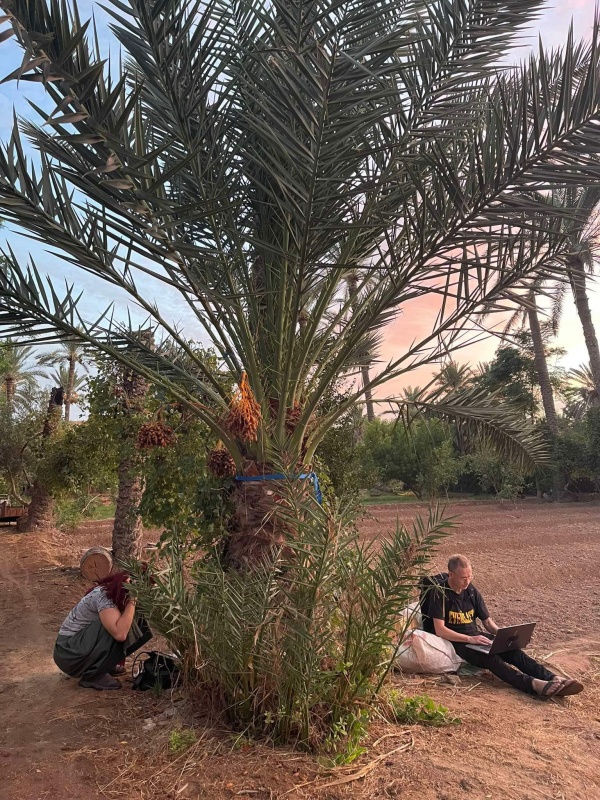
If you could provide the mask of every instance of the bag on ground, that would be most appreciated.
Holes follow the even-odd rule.
[[[143,651],[136,656],[132,668],[132,675],[133,679],[132,688],[138,690],[158,689],[163,690],[173,688],[178,684],[181,673],[173,656],[155,651]]]
[[[451,643],[435,635],[422,630],[413,630],[403,641],[398,650],[394,664],[395,668],[407,673],[428,674],[440,674],[457,671],[464,661],[456,653]]]

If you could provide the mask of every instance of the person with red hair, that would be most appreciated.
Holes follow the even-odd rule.
[[[112,574],[97,583],[77,604],[69,613],[61,625],[54,649],[53,658],[58,667],[69,676],[80,678],[79,685],[84,688],[93,688],[97,690],[118,690],[122,685],[112,675],[124,672],[123,662],[126,656],[138,649],[153,636],[143,618],[136,620],[135,600],[129,595],[128,586],[130,578],[128,572],[120,571]]]

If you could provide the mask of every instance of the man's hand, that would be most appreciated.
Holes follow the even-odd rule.
[[[475,635],[470,637],[469,644],[473,644],[487,646],[491,646],[492,640],[486,636],[482,635]]]

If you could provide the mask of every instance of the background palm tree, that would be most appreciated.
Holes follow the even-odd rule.
[[[471,384],[473,377],[473,373],[469,364],[460,364],[452,359],[447,359],[438,372],[433,373],[434,383],[446,391],[455,391],[463,389]]]
[[[536,301],[536,288],[530,291],[527,305],[525,310],[532,341],[535,364],[546,423],[553,437],[558,435],[558,419],[554,397],[554,393],[547,361],[543,336]]]
[[[65,388],[65,421],[68,421],[67,412],[67,402],[70,406],[77,403],[80,398],[81,391],[86,384],[87,379],[85,373],[79,373],[75,367],[72,371],[70,366],[62,365],[50,372],[49,377],[55,386],[70,387],[70,389]]]
[[[228,550],[233,564],[250,563],[290,532],[275,516],[266,484],[252,479],[284,469],[290,476],[309,468],[317,445],[339,417],[389,380],[446,357],[474,336],[476,315],[486,306],[500,311],[529,289],[532,275],[565,273],[555,254],[564,240],[563,215],[537,188],[578,186],[597,180],[600,127],[599,36],[595,27],[591,42],[544,53],[517,70],[497,66],[544,3],[536,0],[366,3],[362,0],[271,0],[267,7],[261,0],[183,0],[108,2],[114,33],[129,56],[124,72],[116,76],[87,38],[76,7],[42,1],[0,0],[26,56],[10,78],[40,80],[56,107],[41,126],[30,120],[21,125],[42,156],[34,170],[27,160],[17,127],[0,157],[0,207],[7,218],[62,253],[72,264],[123,291],[147,314],[158,343],[167,336],[188,353],[195,370],[174,363],[106,315],[95,322],[81,318],[75,290],[49,291],[33,263],[25,269],[10,252],[0,267],[0,308],[6,334],[15,331],[47,339],[54,331],[105,352],[142,377],[162,387],[206,423],[231,454],[238,475],[232,497],[237,510]],[[413,302],[436,297],[440,310],[430,326],[329,413],[317,414],[321,399],[336,380],[365,359],[384,326],[400,312],[408,326]],[[504,453],[529,462],[543,455],[540,443],[483,393],[466,392],[439,403],[420,397],[419,408],[491,429]],[[161,306],[138,281],[148,275],[179,293],[223,362],[227,382],[190,349]],[[340,274],[357,271],[356,293],[341,291]],[[232,377],[239,385],[233,399],[227,386]]]
[[[373,357],[372,352],[366,352],[364,362],[360,366],[361,378],[364,391],[364,398],[367,421],[372,422],[375,418],[375,412],[373,398],[370,386],[370,372],[369,365]],[[360,306],[360,297],[358,289],[359,281],[359,275],[356,270],[352,270],[345,278],[347,284],[349,297],[351,301],[351,314],[358,313]]]
[[[582,364],[579,368],[571,369],[568,374],[569,384],[566,389],[565,394],[567,398],[567,403],[565,409],[565,414],[576,421],[582,419],[588,409],[598,404],[600,396],[597,389],[593,373],[589,364]]]
[[[62,367],[58,373],[53,373],[54,377],[66,381],[57,384],[65,389],[64,404],[64,416],[66,421],[70,421],[70,412],[73,396],[76,391],[76,384],[82,385],[84,377],[76,375],[76,368],[79,364],[87,373],[88,369],[85,350],[79,341],[66,341],[61,344],[60,349],[41,355],[38,360],[38,364]],[[62,366],[66,367],[63,372]]]
[[[588,186],[572,187],[553,191],[551,196],[554,206],[565,209],[563,253],[559,255],[565,263],[573,298],[582,327],[589,358],[589,370],[595,381],[596,397],[600,397],[600,349],[592,317],[587,290],[587,274],[594,274],[598,252],[600,231],[600,213],[597,206],[600,201],[600,187],[596,184]],[[555,336],[563,310],[567,287],[564,282],[546,282],[539,280],[534,283],[522,311],[517,311],[507,326],[507,331],[526,319],[531,332],[546,418],[551,431],[557,432],[557,418],[551,382],[544,353],[544,344],[536,296],[545,295],[551,298],[551,309],[547,319]],[[572,208],[577,208],[578,213],[576,221],[568,214]]]
[[[570,239],[570,253],[567,259],[569,277],[575,304],[582,327],[589,359],[589,371],[594,380],[595,394],[594,404],[600,403],[600,348],[591,312],[587,290],[587,274],[593,274],[597,263],[600,232],[600,213],[597,206],[600,201],[600,186],[570,188],[565,193],[565,205],[576,206],[581,210],[582,225],[578,228],[571,225],[573,229]]]
[[[29,532],[52,527],[54,520],[54,510],[55,502],[53,493],[49,485],[48,476],[38,469],[31,491],[31,498],[26,515],[20,518],[18,524],[18,530],[22,532]],[[60,387],[55,387],[50,392],[50,396],[43,427],[41,433],[41,447],[44,448],[56,435],[59,429],[62,415],[62,409],[64,390]]]
[[[2,383],[4,397],[9,408],[25,400],[24,390],[37,388],[39,379],[47,378],[47,372],[31,364],[34,354],[33,347],[9,339],[4,343],[0,344],[0,379]]]

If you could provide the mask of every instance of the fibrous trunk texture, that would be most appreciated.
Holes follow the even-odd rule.
[[[22,532],[29,532],[52,527],[53,522],[54,500],[51,491],[43,474],[36,476],[33,487],[31,501],[29,505],[27,515],[21,518],[17,528]],[[62,388],[53,388],[51,394],[48,409],[41,438],[46,441],[52,438],[56,433],[59,427],[61,419],[64,394]]]

